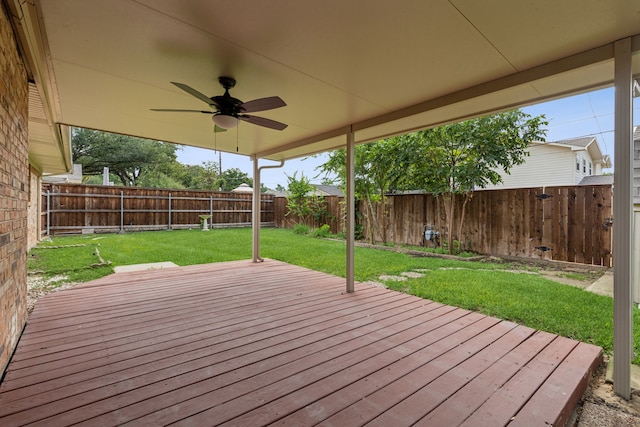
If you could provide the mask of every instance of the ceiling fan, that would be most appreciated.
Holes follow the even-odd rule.
[[[184,91],[206,103],[216,111],[198,110],[172,109],[151,109],[152,111],[171,112],[193,112],[207,114],[213,114],[212,120],[215,123],[214,132],[221,132],[237,126],[239,120],[276,130],[284,130],[287,126],[286,124],[262,117],[245,114],[250,113],[269,110],[286,106],[286,104],[280,97],[276,96],[256,99],[251,101],[245,102],[233,97],[229,94],[229,90],[235,86],[236,80],[230,77],[221,76],[217,79],[225,90],[223,95],[208,97],[195,89],[185,84],[176,82],[170,82]]]

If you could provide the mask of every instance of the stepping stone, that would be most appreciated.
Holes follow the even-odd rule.
[[[404,281],[408,280],[408,278],[404,276],[384,275],[383,275],[379,277],[380,280],[385,281]]]

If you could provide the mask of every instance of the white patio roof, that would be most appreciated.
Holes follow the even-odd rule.
[[[44,106],[31,115],[31,162],[45,172],[60,172],[71,167],[67,126],[84,127],[233,152],[266,159],[287,159],[344,146],[347,127],[354,126],[356,144],[604,86],[613,82],[613,41],[633,35],[633,71],[640,74],[640,3],[636,0],[579,0],[522,2],[510,0],[350,1],[336,0],[316,1],[108,0],[61,0],[33,1],[7,0],[33,78],[33,94]],[[244,101],[278,94],[289,105],[257,115],[288,123],[288,128],[281,132],[241,122],[240,129],[214,135],[209,114],[151,112],[151,108],[208,109],[204,104],[169,83],[182,82],[210,96],[223,94],[216,77],[230,75],[239,82],[230,94]]]
[[[630,397],[629,366],[632,331],[630,286],[633,267],[631,239],[631,103],[624,91],[632,87],[629,71],[637,78],[640,74],[640,2],[636,0],[543,0],[529,1],[497,0],[353,0],[349,1],[253,0],[0,0],[7,5],[30,75],[29,162],[43,173],[62,173],[71,169],[70,126],[78,126],[243,154],[258,159],[284,160],[347,145],[352,160],[353,142],[360,143],[611,85],[616,71],[616,162],[616,184],[614,243],[615,262],[614,343],[616,350],[615,392]],[[237,79],[232,95],[244,101],[278,95],[289,105],[257,115],[289,124],[283,132],[242,123],[238,129],[214,136],[210,115],[151,112],[151,108],[207,109],[205,104],[169,83],[182,82],[210,96],[223,94],[216,78],[223,75]],[[347,262],[347,291],[353,291],[353,210],[348,217]],[[254,227],[254,261],[259,253],[259,227]],[[353,177],[351,172],[346,196],[353,202]],[[257,160],[253,172],[260,178]]]

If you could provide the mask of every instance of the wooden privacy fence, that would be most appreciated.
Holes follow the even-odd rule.
[[[73,184],[44,184],[42,188],[41,231],[47,235],[88,232],[112,232],[196,228],[201,224],[201,215],[210,215],[209,223],[213,227],[250,226],[252,211],[252,194],[242,193],[203,191],[154,189],[81,185]],[[261,195],[261,222],[263,226],[274,226],[273,195]]]
[[[607,185],[475,191],[467,206],[461,240],[463,247],[481,254],[546,259],[607,266],[612,266],[612,187]],[[211,215],[211,227],[251,225],[251,194],[203,191],[130,188],[63,184],[44,184],[42,199],[42,232],[48,234],[194,228],[200,226],[200,215]],[[446,231],[444,209],[434,196],[427,194],[388,195],[384,205],[376,204],[376,214],[379,219],[386,215],[386,241],[398,244],[421,245],[425,224],[441,232]],[[345,206],[342,197],[326,196],[320,199],[321,215],[304,219],[312,228],[328,224],[333,234],[344,231]],[[288,228],[302,221],[293,214],[287,214],[287,198],[261,195],[261,225]],[[367,210],[360,204],[357,222],[362,226],[364,235],[368,236]],[[377,241],[382,241],[381,229],[376,229],[374,235]]]
[[[612,189],[610,185],[596,186],[544,187],[535,188],[475,191],[467,206],[460,240],[463,247],[478,253],[499,256],[511,256],[554,260],[606,266],[612,266]],[[430,194],[414,194],[410,195],[394,195],[387,197],[385,205],[377,204],[377,217],[387,214],[386,231],[387,241],[399,244],[420,245],[425,224],[441,232],[446,231],[446,223],[443,204]],[[368,237],[367,222],[363,220],[364,232]],[[381,241],[381,230],[376,230],[376,239]],[[363,217],[367,216],[366,210],[361,207],[360,212]],[[457,203],[459,210],[463,203]],[[458,209],[457,218],[461,215]]]
[[[330,231],[335,234],[340,233],[344,231],[344,220],[346,213],[343,201],[344,197],[334,196],[321,196],[317,198],[320,209],[319,215],[303,219],[288,211],[286,197],[276,197],[274,200],[274,219],[276,227],[283,228],[290,228],[299,223],[305,223],[313,228],[318,228],[325,224],[330,225]]]

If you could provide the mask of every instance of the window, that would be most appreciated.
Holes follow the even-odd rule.
[[[580,169],[580,162],[579,158],[576,157],[576,171],[578,171],[579,173]]]
[[[589,162],[589,175],[592,175],[592,162]]]
[[[583,173],[586,174],[586,159],[582,159]]]

